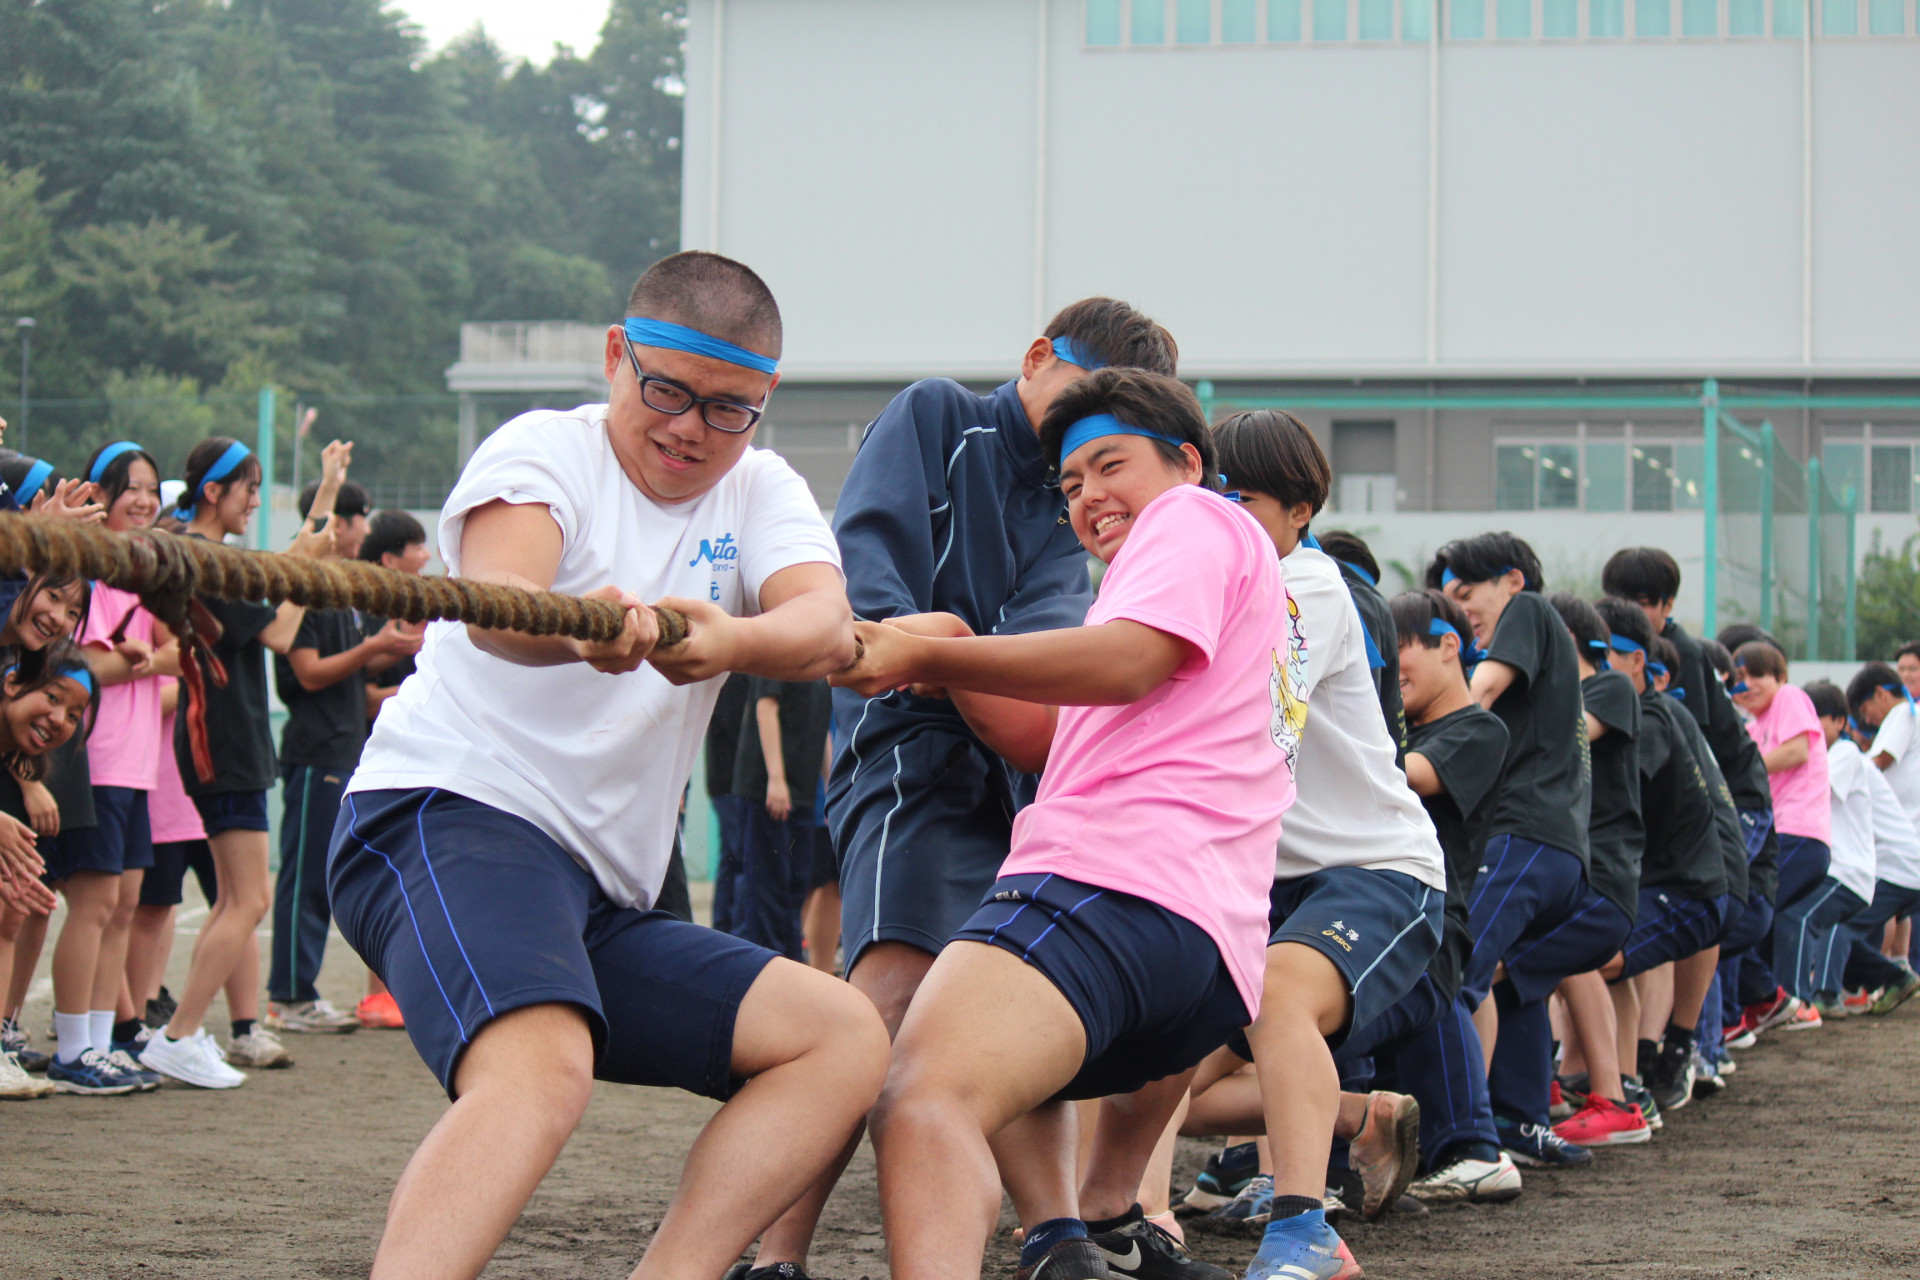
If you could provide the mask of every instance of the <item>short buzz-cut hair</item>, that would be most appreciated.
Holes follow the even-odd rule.
[[[1180,443],[1191,444],[1200,454],[1204,487],[1212,488],[1217,469],[1215,445],[1193,391],[1177,379],[1134,368],[1106,368],[1069,383],[1054,399],[1040,426],[1042,454],[1056,471],[1063,462],[1060,451],[1066,432],[1078,421],[1099,414],[1110,414],[1123,423],[1171,438],[1150,441],[1168,465],[1184,465]]]
[[[1606,594],[1637,602],[1670,602],[1677,597],[1681,581],[1681,570],[1675,558],[1663,549],[1651,547],[1633,547],[1619,550],[1609,558],[1602,570],[1601,585]]]
[[[1538,592],[1544,589],[1544,579],[1537,555],[1528,543],[1509,532],[1487,532],[1470,538],[1452,541],[1442,546],[1426,571],[1425,585],[1442,589],[1448,572],[1467,584],[1490,581],[1515,568],[1522,573],[1524,589]]]
[[[1671,680],[1678,681],[1680,674],[1679,668],[1680,662],[1677,647],[1666,636],[1654,636],[1650,652],[1654,659],[1664,667]]]
[[[683,251],[655,261],[640,277],[629,294],[625,315],[676,323],[777,360],[783,350],[783,328],[779,308],[769,287],[757,273],[738,261],[705,251]]]
[[[1232,414],[1214,426],[1213,435],[1228,490],[1247,490],[1271,496],[1287,508],[1306,502],[1315,516],[1322,510],[1331,488],[1332,472],[1323,449],[1308,428],[1297,417],[1283,410],[1263,409]]]
[[[1718,641],[1732,653],[1737,653],[1745,644],[1756,640],[1763,641],[1778,650],[1784,655],[1785,649],[1771,633],[1756,625],[1749,623],[1733,623],[1722,628],[1717,635]]]
[[[1103,297],[1090,297],[1070,304],[1060,310],[1048,324],[1042,336],[1048,338],[1069,337],[1077,347],[1110,367],[1137,368],[1170,377],[1177,373],[1178,347],[1168,330],[1124,301]]]

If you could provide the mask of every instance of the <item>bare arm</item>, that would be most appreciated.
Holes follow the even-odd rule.
[[[1431,763],[1422,753],[1408,752],[1404,759],[1404,768],[1411,789],[1423,798],[1441,794],[1443,787]]]
[[[1802,733],[1763,754],[1763,760],[1768,773],[1773,774],[1788,771],[1805,764],[1810,757],[1810,747],[1807,734]]]
[[[1470,691],[1474,699],[1482,708],[1489,709],[1502,696],[1518,677],[1519,673],[1514,667],[1498,660],[1488,659],[1480,662],[1475,668],[1470,683]]]
[[[953,704],[984,744],[1021,772],[1039,774],[1045,770],[1057,722],[1057,707],[961,690],[951,692]]]
[[[658,602],[686,615],[691,625],[686,642],[652,656],[651,662],[668,680],[676,684],[694,683],[732,670],[789,681],[815,681],[848,667],[855,657],[853,618],[839,570],[828,563],[811,562],[789,566],[768,578],[760,593],[761,614],[750,618],[733,617],[709,601],[671,598]]]
[[[1014,636],[938,638],[913,635],[897,627],[860,622],[855,626],[866,651],[857,665],[833,681],[869,696],[918,682],[1044,704],[1091,706],[1129,704],[1147,696],[1177,670],[1191,652],[1187,641],[1136,622],[1121,619],[1101,624]]]
[[[767,771],[766,807],[771,818],[784,821],[792,812],[792,798],[786,775],[779,711],[779,700],[773,697],[763,697],[757,700],[755,709],[757,730]]]
[[[406,635],[395,622],[389,621],[380,631],[339,654],[322,657],[317,648],[303,647],[290,650],[287,655],[292,670],[303,689],[312,692],[327,688],[364,669],[383,669],[405,653],[418,652],[419,638]]]

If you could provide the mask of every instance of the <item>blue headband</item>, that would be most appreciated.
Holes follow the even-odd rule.
[[[625,335],[630,341],[647,346],[678,350],[732,364],[766,374],[777,373],[778,361],[688,327],[660,320],[629,316],[624,322]]]
[[[1668,669],[1664,664],[1649,658],[1644,666],[1648,677],[1663,676],[1668,674]]]
[[[1052,348],[1057,358],[1091,372],[1106,367],[1106,363],[1086,351],[1071,338],[1066,336],[1052,338]]]
[[[69,679],[80,685],[91,698],[95,690],[94,680],[89,669],[83,663],[60,668],[57,677]]]
[[[1449,567],[1443,567],[1441,578],[1441,584],[1443,588],[1452,583],[1460,580],[1457,574]],[[1501,577],[1510,572],[1514,571],[1512,565],[1500,570],[1494,577]]]
[[[52,463],[43,460],[36,460],[23,478],[16,496],[18,502],[23,508],[29,505],[55,469]]]
[[[1590,640],[1586,642],[1588,648],[1604,654],[1608,652],[1611,647],[1607,641],[1597,640]]]
[[[1609,638],[1609,648],[1622,653],[1637,652],[1646,653],[1645,648],[1634,640],[1616,633],[1612,633]],[[1656,665],[1649,659],[1649,667]]]
[[[1675,686],[1671,686],[1664,692],[1669,696],[1684,701],[1685,690],[1681,687]]]
[[[1916,704],[1916,700],[1903,684],[1896,683],[1878,686],[1883,690],[1900,694],[1910,704]]]
[[[144,453],[140,444],[128,441],[120,441],[105,447],[97,457],[88,475],[89,483],[99,483],[106,469],[118,458],[129,453]]]
[[[1733,682],[1728,687],[1729,694],[1736,694],[1748,692],[1749,688],[1748,684],[1743,680]]]
[[[1433,617],[1430,621],[1428,631],[1430,635],[1438,637],[1450,634],[1455,636],[1460,645],[1459,655],[1463,665],[1475,665],[1486,657],[1485,652],[1477,648],[1470,636],[1462,634],[1457,628],[1441,617]]]
[[[178,518],[184,521],[191,521],[195,512],[200,494],[206,484],[222,482],[252,453],[242,442],[234,441],[201,479],[195,491],[184,493],[175,513]]]
[[[1110,414],[1095,414],[1078,420],[1067,429],[1062,438],[1059,455],[1061,465],[1080,448],[1094,439],[1117,435],[1133,435],[1160,441],[1176,447],[1186,443],[1174,437],[1126,424]]]
[[[1361,566],[1352,562],[1336,558],[1339,563],[1350,569],[1371,586],[1378,587],[1378,580],[1374,575],[1369,573]]]

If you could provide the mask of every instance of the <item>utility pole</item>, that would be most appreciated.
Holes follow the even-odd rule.
[[[33,317],[20,317],[15,323],[21,339],[21,370],[18,445],[18,452],[28,453],[29,437],[29,410],[31,341],[36,322]]]

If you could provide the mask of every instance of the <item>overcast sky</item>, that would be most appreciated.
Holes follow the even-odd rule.
[[[424,31],[431,47],[436,50],[479,23],[506,53],[544,64],[550,59],[554,43],[567,43],[583,56],[592,50],[609,8],[606,0],[451,0],[390,0],[391,7],[408,15]]]

